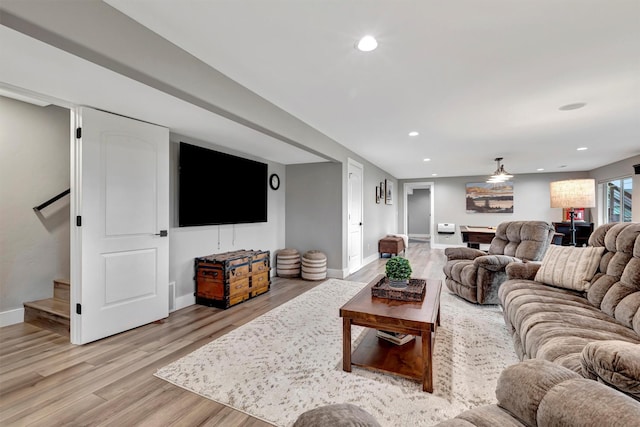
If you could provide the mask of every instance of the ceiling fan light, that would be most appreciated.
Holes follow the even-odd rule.
[[[509,179],[515,177],[504,169],[504,165],[501,165],[500,162],[503,158],[496,158],[495,160],[497,163],[497,168],[494,172],[493,175],[490,176],[490,180],[487,180],[487,182],[503,182]]]

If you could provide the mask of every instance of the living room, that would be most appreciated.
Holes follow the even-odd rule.
[[[32,213],[31,208],[70,186],[70,112],[74,105],[94,105],[109,111],[158,123],[170,128],[169,281],[175,284],[174,311],[194,304],[193,258],[242,248],[275,251],[287,247],[321,250],[327,254],[329,277],[344,278],[350,275],[347,221],[349,158],[363,165],[363,215],[361,267],[378,259],[377,241],[389,233],[403,233],[406,229],[406,184],[422,183],[430,189],[434,207],[430,214],[431,224],[445,223],[496,226],[502,221],[535,219],[561,221],[562,211],[549,207],[549,182],[575,178],[594,178],[601,194],[607,181],[629,176],[635,189],[640,188],[639,177],[632,168],[640,162],[636,134],[617,134],[616,140],[598,143],[608,148],[612,161],[601,161],[598,147],[591,146],[587,152],[576,154],[577,143],[567,143],[566,152],[589,159],[598,166],[582,168],[571,165],[567,172],[558,167],[566,163],[564,155],[537,148],[534,136],[527,141],[529,148],[517,154],[515,148],[504,146],[499,149],[483,138],[478,144],[486,143],[486,157],[471,156],[472,172],[434,176],[429,168],[420,174],[402,175],[380,166],[379,153],[368,157],[368,150],[346,147],[283,110],[263,105],[269,102],[212,69],[197,68],[215,83],[210,90],[197,87],[192,72],[174,69],[170,72],[131,54],[143,46],[175,58],[176,52],[161,44],[158,36],[115,9],[116,3],[89,2],[75,10],[43,5],[40,10],[8,1],[2,4],[2,36],[8,47],[4,54],[12,64],[3,71],[3,87],[54,100],[53,105],[44,108],[5,98],[0,99],[3,112],[3,151],[12,154],[2,157],[3,182],[10,180],[16,184],[3,188],[3,200],[12,200],[10,220],[2,225],[13,231],[10,238],[3,239],[1,326],[21,321],[21,303],[50,295],[52,279],[70,276],[70,199],[62,199],[39,215]],[[270,172],[278,175],[282,184],[277,190],[269,189],[269,219],[266,223],[184,228],[176,226],[178,145],[181,141],[267,163]],[[82,71],[86,61],[106,69],[105,74],[121,74],[151,88],[132,87],[136,98],[144,96],[148,105],[165,96],[176,98],[163,115],[167,122],[152,121],[136,102],[114,102],[103,106],[79,99],[68,99],[50,88],[67,84],[62,77],[49,78],[69,65],[67,56],[83,58],[73,65]],[[504,166],[515,174],[513,214],[469,214],[465,209],[465,185],[484,181],[495,166],[493,157],[505,155]],[[142,36],[131,40],[131,51],[104,37],[111,24],[123,23],[122,34]],[[463,245],[459,230],[454,234],[439,234],[431,227],[431,248]],[[553,168],[540,172],[515,166],[526,157],[553,157]],[[374,190],[387,180],[394,188],[393,204],[375,203]],[[69,23],[93,17],[101,16],[99,28],[74,28]],[[31,77],[26,71],[33,63],[19,57],[25,52],[34,52],[25,56],[39,59],[42,70]],[[599,224],[604,222],[601,204],[587,211],[587,220]],[[634,197],[633,221],[638,222],[640,197]],[[193,128],[182,127],[181,116],[192,115]],[[20,148],[6,148],[20,134]],[[211,137],[208,126],[225,130]],[[80,90],[95,83],[75,81]],[[242,140],[235,140],[230,135],[243,135]],[[637,110],[633,103],[626,112]],[[456,159],[446,163],[453,168]],[[114,76],[103,76],[106,83]],[[219,118],[211,118],[213,109]],[[556,141],[558,148],[566,141]],[[65,61],[56,65],[59,56]]]

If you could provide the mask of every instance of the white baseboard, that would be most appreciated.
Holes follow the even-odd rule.
[[[375,261],[379,258],[379,254],[377,253],[371,255],[364,259],[360,267],[353,271],[351,271],[347,268],[340,270],[333,270],[337,275],[330,276],[328,271],[328,277],[340,278],[341,279],[347,278],[350,275],[358,271],[370,263]],[[338,276],[338,274],[341,272],[342,276]]]
[[[191,294],[189,295],[184,295],[176,297],[175,302],[175,310],[178,310],[195,304],[195,295]]]
[[[327,269],[327,277],[330,278],[335,278],[342,279],[348,276],[348,270],[346,269]]]
[[[380,258],[380,254],[378,253],[374,253],[376,254],[373,254],[363,260],[363,266],[365,266],[372,262],[373,262]]]
[[[0,327],[8,326],[13,324],[22,323],[24,320],[24,308],[17,309],[0,312]]]

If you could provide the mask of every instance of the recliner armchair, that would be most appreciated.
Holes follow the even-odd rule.
[[[505,267],[511,262],[541,261],[554,236],[555,230],[552,224],[544,221],[511,221],[499,224],[494,237],[487,252],[476,249],[464,247],[450,248],[445,249],[447,261],[443,269],[446,277],[445,284],[455,294],[471,302],[481,304],[499,304],[498,291],[500,284],[507,279]]]

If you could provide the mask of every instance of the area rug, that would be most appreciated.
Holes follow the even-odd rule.
[[[479,306],[468,303],[443,289],[441,299],[441,326],[437,331],[434,352],[434,394],[422,392],[419,382],[354,367],[351,373],[342,371],[342,320],[339,316],[339,308],[367,284],[330,279],[311,290],[219,338],[188,355],[158,370],[155,375],[178,386],[278,426],[290,426],[302,412],[326,404],[350,402],[367,410],[384,426],[429,426],[474,407],[495,402],[495,388],[498,376],[505,367],[518,361],[498,306]],[[352,327],[354,346],[362,336],[363,328]]]

